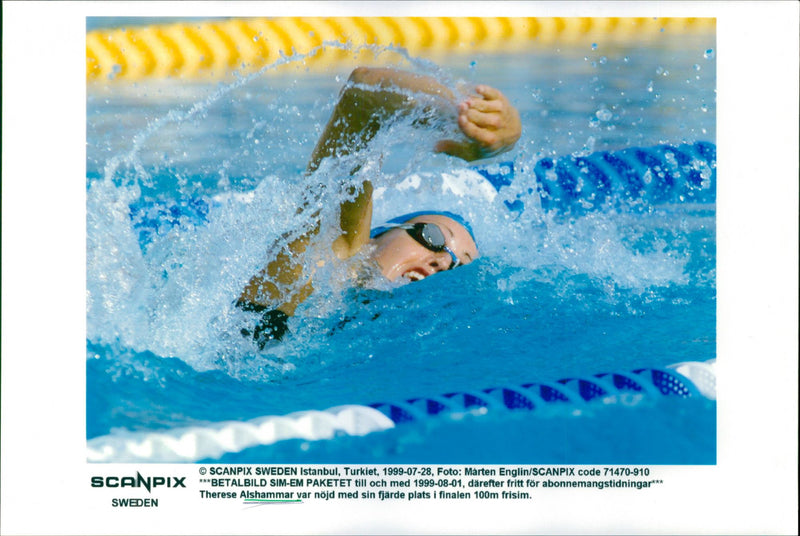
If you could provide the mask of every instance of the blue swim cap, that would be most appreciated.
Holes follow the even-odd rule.
[[[473,231],[469,223],[460,215],[447,211],[419,211],[402,215],[391,219],[386,222],[388,224],[396,224],[403,223],[409,220],[420,216],[431,215],[445,216],[457,222],[466,229],[476,244],[477,244]],[[371,230],[370,234],[370,238],[375,238],[392,229],[391,226],[382,225]]]

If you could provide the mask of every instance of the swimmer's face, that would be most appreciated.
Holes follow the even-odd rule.
[[[448,270],[453,262],[452,256],[446,251],[432,251],[421,244],[401,228],[394,228],[372,240],[377,249],[373,255],[385,277],[393,282],[401,277],[409,281],[417,281],[441,271]],[[478,257],[478,251],[476,245],[468,231],[461,224],[450,218],[439,215],[422,215],[404,222],[408,224],[421,223],[432,223],[439,227],[444,235],[446,245],[457,257],[460,264],[468,264]]]

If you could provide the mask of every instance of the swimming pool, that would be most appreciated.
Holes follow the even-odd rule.
[[[255,74],[229,82],[152,81],[90,85],[87,109],[87,440],[173,430],[351,404],[361,405],[579,377],[715,359],[716,330],[715,171],[712,156],[641,173],[642,189],[599,198],[584,192],[573,205],[539,196],[549,177],[541,163],[663,145],[712,148],[715,137],[715,57],[713,37],[680,37],[649,47],[604,44],[532,50],[524,54],[479,53],[440,58],[433,64],[387,50],[382,57],[447,77],[490,83],[502,89],[521,111],[524,134],[516,149],[483,169],[497,175],[501,163],[513,161],[513,180],[497,192],[475,182],[460,196],[442,187],[455,176],[478,180],[467,165],[441,156],[417,157],[417,146],[431,142],[402,123],[378,136],[376,146],[386,154],[373,223],[420,208],[448,208],[469,217],[483,256],[471,265],[412,285],[354,289],[342,284],[344,266],[321,271],[317,292],[291,321],[291,337],[261,352],[238,333],[251,320],[231,306],[243,283],[261,266],[265,244],[302,224],[293,214],[305,191],[301,173],[350,67],[306,71],[300,62],[290,75]],[[716,403],[704,397],[627,397],[591,404],[566,405],[549,412],[470,412],[416,421],[361,437],[340,435],[328,440],[292,439],[214,456],[225,462],[382,463],[607,463],[708,464],[716,460]],[[661,195],[661,172],[684,179],[692,172],[700,178],[697,197]]]

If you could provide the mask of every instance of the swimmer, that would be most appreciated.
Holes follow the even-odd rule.
[[[314,149],[307,167],[307,174],[315,171],[325,159],[355,153],[364,148],[385,122],[397,114],[421,106],[440,117],[455,116],[462,136],[458,139],[439,140],[432,150],[470,161],[491,157],[512,148],[521,135],[521,125],[518,112],[498,89],[478,84],[473,95],[459,103],[451,90],[431,77],[394,69],[358,67],[354,70],[342,90],[332,115]],[[338,259],[349,259],[371,243],[370,256],[384,277],[393,282],[401,278],[411,282],[418,281],[440,272],[468,264],[478,257],[478,248],[468,223],[455,214],[444,212],[420,212],[393,219],[382,227],[371,230],[373,185],[365,179],[352,200],[340,205],[340,233],[330,246]],[[310,276],[304,273],[299,258],[319,231],[319,224],[315,229],[288,244],[270,263],[249,281],[236,304],[244,310],[262,314],[262,319],[252,332],[243,329],[244,335],[253,337],[262,349],[268,340],[279,339],[286,333],[288,318],[313,291]]]

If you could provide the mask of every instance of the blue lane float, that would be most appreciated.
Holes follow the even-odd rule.
[[[519,385],[492,387],[481,391],[453,392],[440,396],[415,398],[400,402],[375,403],[369,406],[380,411],[396,424],[415,421],[443,414],[471,412],[485,413],[494,410],[539,410],[556,405],[580,406],[594,402],[614,403],[626,395],[657,396],[657,395],[682,398],[699,397],[715,399],[716,393],[713,365],[712,361],[704,363],[692,362],[676,364],[664,369],[646,368],[628,372],[601,373],[590,377],[577,377],[562,379],[554,383],[536,382]]]
[[[543,209],[549,211],[556,210],[575,214],[608,207],[615,208],[624,203],[627,207],[690,203],[703,204],[715,203],[716,197],[716,148],[714,144],[700,141],[692,144],[664,145],[642,148],[636,147],[613,151],[599,151],[586,156],[566,156],[555,159],[545,158],[538,160],[532,169],[537,182],[535,187]],[[520,167],[513,160],[489,166],[481,166],[474,168],[498,190],[511,185]],[[506,202],[509,210],[517,212],[525,208],[519,197],[515,200]],[[534,194],[532,186],[526,194]]]
[[[191,427],[149,432],[123,432],[88,440],[88,461],[93,462],[190,462],[214,459],[249,448],[274,444],[283,440],[300,439],[312,441],[330,439],[344,435],[361,436],[390,429],[409,423],[445,418],[457,418],[466,414],[478,417],[508,411],[523,411],[541,414],[551,411],[619,404],[636,404],[645,399],[664,397],[716,399],[715,360],[704,362],[682,362],[663,368],[645,368],[627,372],[603,373],[588,377],[571,377],[552,382],[535,382],[512,386],[499,386],[477,391],[452,392],[440,396],[424,397],[395,402],[339,406],[322,411],[302,411],[283,416],[267,416],[243,422],[234,421],[217,423],[202,427]]]

